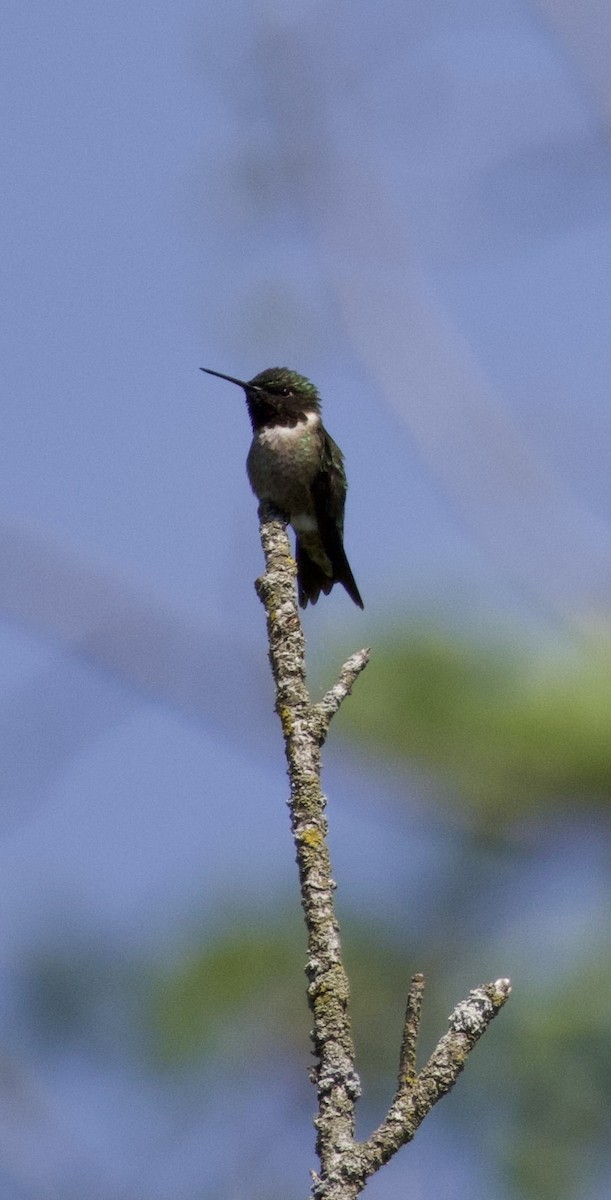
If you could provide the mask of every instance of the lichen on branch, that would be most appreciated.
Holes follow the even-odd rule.
[[[311,1077],[317,1088],[318,1112],[315,1121],[320,1172],[313,1173],[312,1200],[355,1200],[369,1178],[410,1139],[435,1103],[452,1088],[471,1050],[510,995],[509,980],[503,979],[473,990],[451,1015],[448,1028],[419,1075],[415,1066],[424,981],[422,975],[414,975],[408,994],[396,1093],[384,1121],[365,1142],[355,1141],[355,1105],[361,1092],[349,1019],[349,983],[343,963],[339,928],[334,905],[334,884],[327,842],[326,799],[321,788],[321,752],[331,721],[369,661],[369,649],[358,650],[341,667],[338,680],[318,703],[313,703],[307,689],[304,640],[295,587],[296,570],[283,518],[264,502],[259,507],[260,535],[267,569],[255,585],[266,612],[270,663],[275,685],[276,709],[282,725],[290,786],[289,804],[307,936],[308,998],[313,1017],[312,1039],[316,1058]]]

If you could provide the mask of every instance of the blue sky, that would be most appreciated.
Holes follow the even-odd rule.
[[[349,482],[345,542],[366,607],[362,615],[339,589],[304,616],[311,658],[331,676],[338,638],[347,649],[372,642],[387,619],[417,609],[480,622],[484,629],[515,622],[538,636],[606,620],[611,560],[608,453],[611,283],[611,164],[602,78],[553,5],[513,3],[263,4],[8,2],[3,17],[2,363],[5,383],[0,461],[0,734],[5,760],[0,849],[4,913],[0,943],[7,961],[18,962],[45,930],[55,937],[66,920],[142,946],[170,938],[179,916],[225,895],[291,885],[282,763],[267,668],[263,615],[251,584],[261,565],[255,505],[243,470],[250,432],[241,394],[199,373],[200,364],[248,378],[268,365],[288,365],[313,378],[322,393],[326,423],[346,454]],[[390,838],[368,807],[387,783],[358,778],[338,740],[329,750],[329,777],[347,841],[338,859],[388,862]],[[415,837],[414,879],[429,861],[432,833],[424,820]],[[384,895],[384,872],[373,869],[365,888],[369,902]]]

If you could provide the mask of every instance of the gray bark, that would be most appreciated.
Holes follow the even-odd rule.
[[[313,1174],[312,1200],[352,1200],[362,1192],[367,1179],[412,1138],[428,1111],[453,1087],[471,1050],[510,995],[510,982],[505,978],[475,989],[450,1015],[449,1027],[420,1073],[416,1071],[416,1055],[424,981],[422,974],[414,975],[408,995],[396,1093],[384,1120],[365,1142],[355,1141],[355,1104],[361,1092],[348,1013],[349,985],[342,958],[339,928],[334,906],[334,884],[327,842],[326,800],[321,788],[321,751],[332,719],[370,659],[368,648],[354,653],[341,668],[338,680],[319,703],[312,703],[306,686],[305,645],[295,591],[295,570],[284,522],[268,505],[259,506],[261,540],[266,562],[265,574],[255,584],[266,611],[270,661],[276,689],[276,709],[282,725],[290,785],[289,803],[307,935],[308,998],[313,1017],[312,1039],[316,1061],[311,1075],[318,1093],[318,1111],[315,1121],[320,1170]]]

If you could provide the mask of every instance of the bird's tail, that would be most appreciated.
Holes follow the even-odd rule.
[[[298,596],[300,607],[305,608],[309,602],[315,605],[321,593],[329,594],[335,583],[341,583],[354,603],[363,610],[364,605],[346,556],[343,547],[336,547],[332,563],[333,571],[332,575],[327,574],[322,568],[306,551],[299,538],[296,538],[296,558],[298,578]]]

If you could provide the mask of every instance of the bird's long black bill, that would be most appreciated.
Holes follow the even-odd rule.
[[[243,388],[247,387],[249,383],[236,378],[208,368],[199,368],[204,372],[228,381],[233,383]]]

